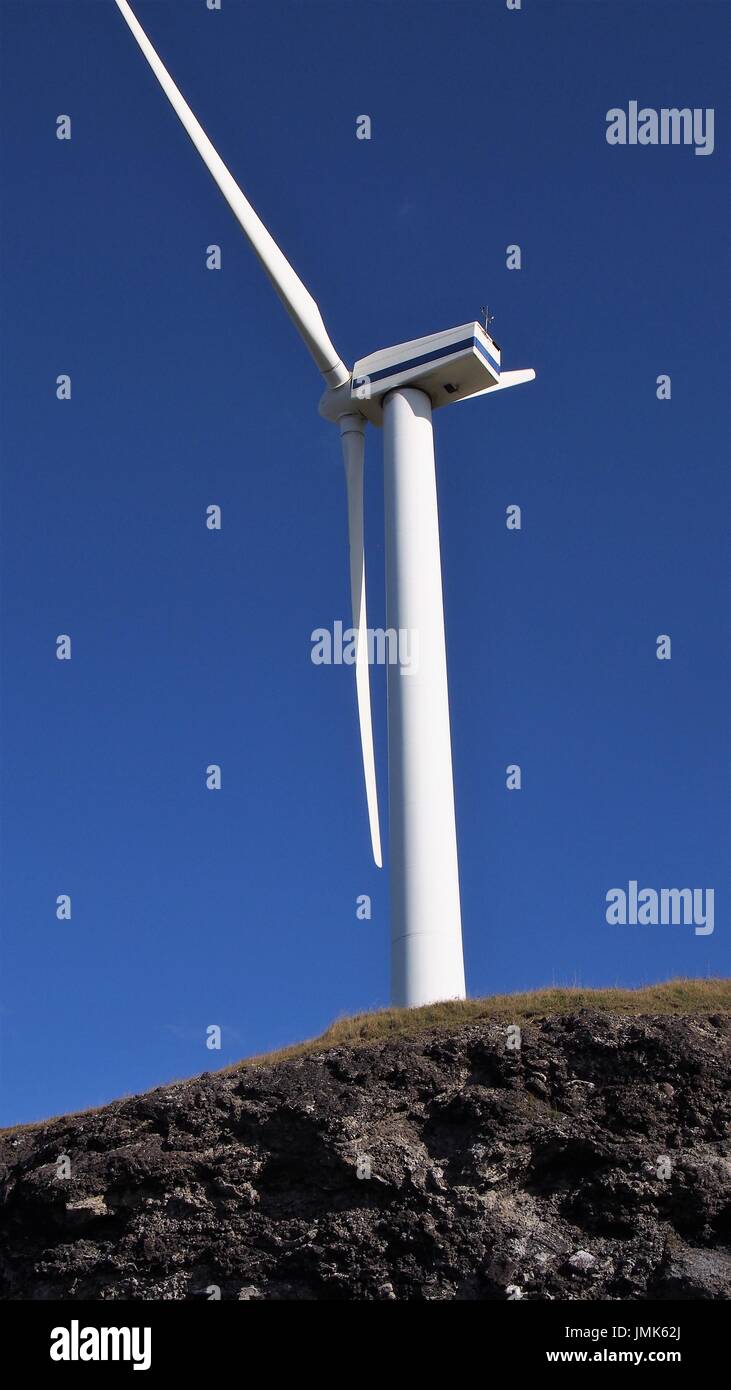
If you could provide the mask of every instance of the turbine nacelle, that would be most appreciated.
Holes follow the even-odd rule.
[[[383,402],[389,391],[410,387],[424,391],[429,397],[433,409],[458,401],[531,380],[535,374],[531,371],[505,373],[501,369],[501,351],[480,323],[474,321],[445,331],[395,345],[358,360],[348,381],[326,392],[320,401],[319,412],[325,418],[335,423],[342,414],[356,412],[377,426],[382,424]]]

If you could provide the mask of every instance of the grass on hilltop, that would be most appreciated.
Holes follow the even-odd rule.
[[[587,1007],[627,1015],[705,1015],[731,1011],[731,979],[679,979],[637,989],[562,987],[553,987],[535,991],[439,1003],[417,1008],[389,1008],[339,1018],[316,1038],[241,1060],[217,1071],[218,1075],[234,1073],[239,1070],[276,1064],[339,1046],[357,1046],[397,1037],[409,1037],[433,1030],[449,1031],[470,1023],[505,1019],[511,1022],[534,1020]],[[51,1119],[0,1129],[1,1136],[50,1124]],[[55,1118],[69,1120],[107,1108],[103,1105]]]
[[[731,1012],[731,979],[679,979],[636,989],[606,988],[554,987],[528,992],[443,1002],[416,1008],[387,1008],[337,1019],[319,1037],[236,1062],[222,1071],[231,1072],[243,1067],[268,1065],[338,1046],[353,1046],[395,1037],[413,1036],[428,1030],[450,1030],[469,1023],[506,1019],[512,1022],[565,1013],[586,1007],[628,1015],[682,1015],[698,1013]]]

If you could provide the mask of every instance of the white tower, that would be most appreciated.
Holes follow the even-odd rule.
[[[384,403],[384,454],[387,628],[410,633],[414,665],[388,667],[389,826],[391,888],[392,1000],[401,1005],[464,997],[465,992],[451,750],[441,567],[431,401],[425,391],[408,387],[388,393]]]

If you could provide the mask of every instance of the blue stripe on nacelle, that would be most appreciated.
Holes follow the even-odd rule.
[[[368,379],[372,382],[386,378],[401,372],[448,356],[471,347],[475,347],[485,359],[493,370],[500,374],[500,367],[477,337],[463,340],[403,362],[394,364],[369,375]]]
[[[474,337],[473,344],[481,354],[487,361],[490,366],[499,374],[501,370],[500,365],[492,356],[488,350],[484,346],[477,337]]]

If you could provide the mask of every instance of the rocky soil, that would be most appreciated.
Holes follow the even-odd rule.
[[[725,1299],[731,1296],[731,1147],[728,1136],[731,1021],[728,1015],[630,1017],[586,1009],[523,1024],[520,1050],[511,1050],[504,1022],[481,1023],[357,1046],[339,1046],[275,1064],[205,1075],[93,1111],[0,1135],[0,1295],[6,1299],[208,1299],[224,1299],[595,1300]]]

